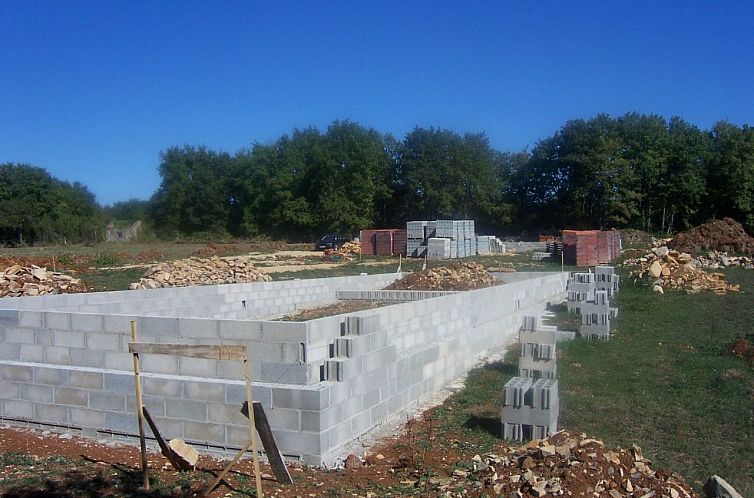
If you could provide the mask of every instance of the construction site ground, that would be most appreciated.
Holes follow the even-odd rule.
[[[622,281],[617,303],[620,310],[611,341],[590,342],[576,341],[559,344],[558,362],[561,402],[561,428],[603,440],[608,447],[641,447],[653,470],[667,483],[674,473],[684,477],[699,495],[704,478],[714,473],[723,477],[744,496],[754,496],[754,373],[748,343],[739,341],[754,329],[754,271],[741,268],[722,269],[728,281],[740,285],[741,291],[720,296],[709,293],[692,294],[668,289],[664,295],[654,294],[646,284],[628,279],[629,268],[618,268]],[[496,496],[495,480],[475,470],[475,455],[507,455],[511,446],[499,438],[500,388],[515,373],[515,359],[480,366],[468,375],[464,388],[452,395],[443,405],[430,409],[375,446],[355,451],[348,468],[333,470],[293,467],[294,486],[284,488],[265,476],[264,487],[270,496],[447,496]],[[150,458],[155,479],[152,492],[140,490],[138,449],[132,446],[114,448],[47,433],[4,427],[0,429],[0,486],[1,496],[193,496],[211,481],[223,464],[203,456],[199,472],[177,473],[166,467],[166,461],[156,454]],[[212,496],[254,496],[250,462],[243,462],[228,480],[231,487],[218,488]],[[521,255],[472,258],[489,268],[514,266],[521,270],[555,270],[559,263],[531,262]],[[620,489],[600,488],[587,479],[569,481],[571,496],[643,496]],[[356,261],[295,273],[296,277],[360,273],[365,266]],[[536,459],[516,461],[497,477],[518,474],[525,480],[527,470],[546,472],[551,463]],[[396,271],[398,258],[363,258],[368,262],[382,262],[377,271]],[[572,319],[558,307],[553,320],[565,329],[576,327]],[[592,477],[618,472],[585,460]],[[419,269],[423,262],[402,260],[403,269]],[[533,496],[525,486],[523,496]],[[592,452],[601,458],[602,450]]]

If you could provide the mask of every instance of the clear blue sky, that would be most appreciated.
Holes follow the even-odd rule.
[[[148,199],[158,186],[159,152],[173,145],[200,144],[232,153],[255,142],[269,142],[294,129],[313,125],[323,129],[333,120],[347,118],[399,137],[417,125],[442,127],[461,132],[486,131],[494,148],[517,151],[553,134],[566,120],[605,112],[616,116],[629,111],[681,116],[706,130],[722,118],[737,124],[754,124],[754,2],[625,1],[561,2],[276,1],[3,1],[0,9],[0,161],[27,162],[46,169],[57,178],[85,183],[103,205],[133,197]]]

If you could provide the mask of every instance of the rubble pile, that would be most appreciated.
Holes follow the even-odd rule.
[[[626,260],[623,265],[639,265],[638,269],[631,272],[629,277],[637,279],[652,278],[654,291],[660,293],[666,288],[685,290],[689,295],[705,291],[710,291],[718,295],[724,295],[728,292],[739,292],[740,286],[736,284],[731,284],[725,281],[725,275],[721,273],[709,273],[704,270],[702,260],[693,257],[688,253],[680,253],[674,250],[669,250],[665,245],[654,249],[643,257]]]
[[[209,258],[203,258],[195,257],[158,264],[150,268],[139,281],[131,284],[129,289],[153,289],[157,288],[240,283],[246,283],[272,280],[270,276],[256,269],[251,258],[243,256],[221,258],[216,256]]]
[[[325,262],[333,262],[350,261],[354,259],[353,256],[361,254],[361,244],[353,242],[346,242],[338,249],[325,249],[321,260]]]
[[[48,271],[46,267],[40,267],[35,265],[23,266],[17,264],[6,268],[0,276],[0,297],[10,297],[33,296],[53,294],[86,292],[87,288],[80,280],[60,272]]]
[[[450,265],[433,268],[412,273],[396,281],[385,289],[390,290],[429,290],[444,291],[469,290],[487,287],[495,285],[498,281],[479,263],[457,262]]]
[[[754,238],[747,234],[741,224],[730,218],[724,218],[720,220],[714,220],[684,232],[679,233],[666,245],[671,249],[696,255],[708,251],[719,251],[751,255],[754,250]]]
[[[640,448],[634,445],[631,449],[608,449],[597,439],[587,438],[585,434],[575,435],[561,431],[544,440],[534,440],[519,448],[510,448],[503,454],[476,455],[468,465],[460,465],[447,477],[435,476],[429,478],[428,483],[435,491],[453,493],[462,490],[475,490],[475,496],[535,497],[550,496],[651,497],[688,498],[697,496],[683,478],[665,469],[652,470],[650,461],[644,457]]]

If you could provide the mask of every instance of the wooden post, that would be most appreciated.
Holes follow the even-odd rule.
[[[133,363],[135,384],[136,400],[136,406],[140,443],[141,457],[141,461],[143,473],[143,486],[145,490],[149,490],[149,483],[148,466],[144,426],[143,403],[140,378],[140,362],[139,353],[133,352]],[[133,343],[137,342],[137,334],[136,321],[132,320],[130,323],[131,329],[131,339]]]
[[[257,496],[262,498],[263,494],[261,480],[261,473],[257,448],[256,438],[254,433],[255,427],[254,411],[252,408],[249,413],[249,438],[251,439],[253,456],[252,454],[254,467]],[[244,373],[244,377],[246,385],[246,399],[249,406],[253,407],[252,397],[251,380],[250,368],[247,354],[243,361]]]

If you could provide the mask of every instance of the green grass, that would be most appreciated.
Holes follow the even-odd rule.
[[[754,290],[754,271],[732,270],[728,272],[729,280],[740,283],[745,292],[719,296],[708,293],[693,295],[671,291],[662,296],[654,294],[645,286],[630,283],[622,270],[623,284],[617,299],[619,315],[614,324],[616,333],[610,341],[598,342],[575,341],[558,345],[564,353],[558,364],[561,401],[561,427],[603,438],[608,444],[626,446],[636,442],[659,467],[667,467],[683,475],[698,489],[709,474],[718,474],[725,478],[744,496],[754,496],[754,429],[752,417],[752,388],[754,376],[744,361],[728,354],[725,347],[735,339],[754,328],[754,311],[752,297]],[[724,374],[728,369],[736,369],[743,378],[737,379]]]

